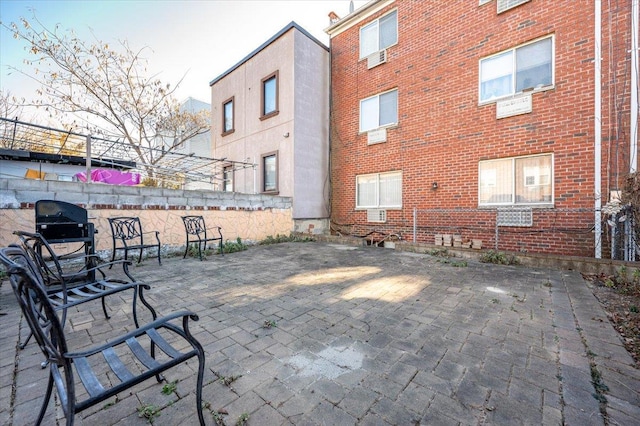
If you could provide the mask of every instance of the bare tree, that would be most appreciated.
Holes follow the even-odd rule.
[[[160,81],[156,76],[147,77],[147,60],[141,55],[147,48],[133,50],[126,41],[121,41],[117,50],[98,40],[88,43],[78,38],[72,30],[63,31],[58,24],[53,30],[48,29],[34,16],[33,20],[38,26],[37,30],[24,18],[20,24],[12,23],[4,28],[11,30],[15,39],[26,42],[30,54],[35,58],[27,62],[32,68],[32,74],[14,68],[42,84],[37,93],[42,97],[34,103],[62,119],[74,116],[74,127],[88,127],[91,132],[106,137],[114,137],[125,141],[136,153],[137,159],[147,171],[149,177],[153,177],[153,166],[159,163],[169,153],[177,149],[190,139],[209,130],[209,121],[207,112],[195,113],[181,110],[173,94],[181,81],[173,87]]]

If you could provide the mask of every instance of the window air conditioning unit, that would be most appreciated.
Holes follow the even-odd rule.
[[[530,1],[531,0],[498,0],[497,3],[497,13],[499,14],[517,6]]]
[[[368,69],[374,68],[375,67],[387,61],[387,52],[386,50],[382,50],[372,54],[367,57],[367,63]]]
[[[386,212],[387,214],[387,211],[383,209],[368,209],[367,212],[367,222],[378,223],[386,223],[387,217]]]

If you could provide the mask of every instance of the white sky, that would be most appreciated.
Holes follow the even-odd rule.
[[[99,1],[95,0],[0,0],[0,20],[5,26],[22,18],[32,19],[33,13],[50,30],[58,23],[64,29],[73,29],[83,40],[92,41],[93,36],[115,48],[118,40],[127,40],[134,51],[148,45],[146,53],[151,74],[157,73],[160,80],[173,86],[186,74],[176,94],[178,101],[191,97],[207,102],[211,101],[209,82],[230,68],[293,20],[328,47],[329,39],[323,30],[329,26],[328,12],[334,11],[342,18],[349,13],[349,0],[124,0]],[[28,71],[29,67],[22,64],[29,56],[25,44],[12,38],[6,29],[0,27],[0,89],[18,97],[25,97],[27,101],[35,98],[37,85],[20,74],[9,70],[10,66]],[[368,1],[353,1],[356,9]]]

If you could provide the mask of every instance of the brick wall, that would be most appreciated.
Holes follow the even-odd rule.
[[[495,1],[479,7],[477,1],[426,2],[405,0],[396,2],[331,38],[332,70],[331,162],[332,166],[332,219],[335,229],[349,229],[359,234],[375,231],[404,234],[412,222],[412,209],[478,209],[478,163],[482,160],[553,152],[555,205],[559,209],[584,209],[583,213],[539,220],[523,232],[508,232],[500,238],[501,249],[592,256],[594,251],[594,176],[594,2],[583,0],[568,2],[533,0],[498,16]],[[602,193],[605,204],[610,190],[618,188],[628,169],[628,147],[623,128],[629,117],[629,47],[630,2],[616,2],[616,10],[603,9],[603,140]],[[551,34],[555,35],[555,84],[554,89],[533,93],[533,112],[496,120],[496,103],[478,105],[479,59]],[[388,210],[388,223],[380,225],[366,223],[366,212],[355,209],[356,175],[401,170],[403,174],[403,206],[401,210]],[[366,134],[359,134],[359,100],[392,88],[398,88],[398,125],[387,130],[387,142],[368,146]],[[366,60],[359,61],[359,28],[393,9],[398,10],[398,43],[387,49],[388,62],[368,71]],[[423,231],[424,240],[429,242],[434,235]],[[438,189],[432,189],[432,182],[438,182]]]

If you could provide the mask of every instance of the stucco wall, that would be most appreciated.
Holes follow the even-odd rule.
[[[262,155],[277,153],[277,187],[279,196],[293,197],[293,218],[298,219],[319,219],[328,217],[328,195],[329,191],[328,166],[329,146],[328,131],[329,55],[327,49],[320,45],[298,27],[290,24],[255,53],[250,55],[214,82],[212,86],[212,138],[215,158],[226,158],[230,160],[251,162],[257,165],[255,170],[249,168],[235,171],[233,178],[234,190],[260,193],[263,188],[262,180],[263,172]],[[278,114],[266,118],[260,118],[262,79],[278,71]],[[222,124],[223,103],[232,98],[234,103],[234,131],[223,135]]]
[[[295,135],[293,196],[294,200],[294,218],[323,218],[329,216],[329,88],[329,55],[323,48],[301,33],[295,32],[295,114],[294,125]]]
[[[224,240],[234,240],[238,237],[246,241],[258,241],[270,235],[289,234],[294,228],[291,212],[291,199],[284,197],[203,191],[189,191],[141,187],[124,187],[100,184],[9,179],[0,179],[0,247],[16,241],[13,230],[35,231],[34,205],[37,200],[48,199],[64,201],[79,205],[87,209],[90,218],[98,232],[95,239],[97,250],[107,250],[111,248],[111,234],[107,218],[115,216],[140,216],[144,231],[159,230],[162,246],[178,248],[185,245],[185,234],[181,216],[191,214],[203,215],[208,226],[218,225],[222,227]]]

